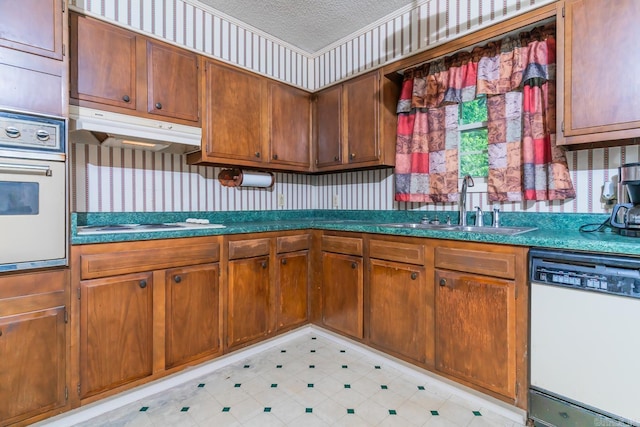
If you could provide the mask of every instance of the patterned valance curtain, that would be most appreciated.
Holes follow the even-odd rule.
[[[457,202],[458,192],[458,103],[473,100],[478,95],[487,95],[489,159],[488,192],[489,201],[558,200],[575,197],[564,152],[555,145],[555,25],[551,24],[522,34],[428,63],[406,71],[398,107],[398,120],[396,154],[396,200],[408,202]]]

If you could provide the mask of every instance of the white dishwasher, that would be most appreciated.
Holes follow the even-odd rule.
[[[537,426],[640,426],[640,258],[621,256],[532,249],[529,255],[531,290],[529,416]]]

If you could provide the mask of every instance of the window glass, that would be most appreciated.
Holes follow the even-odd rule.
[[[488,144],[487,117],[486,96],[481,96],[471,101],[460,103],[459,126],[460,130],[459,151],[459,175],[462,177],[469,174],[473,177],[487,177],[488,173]]]

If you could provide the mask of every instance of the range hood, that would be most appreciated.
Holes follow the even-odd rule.
[[[103,146],[118,147],[183,154],[200,150],[202,134],[201,128],[134,116],[127,115],[77,106],[69,106],[69,141],[73,143],[98,144]]]

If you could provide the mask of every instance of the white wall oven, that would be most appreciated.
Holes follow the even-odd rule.
[[[66,153],[66,123],[64,119],[5,111],[0,111],[0,226],[2,241],[0,248],[0,273],[9,271],[67,265],[68,255],[68,208]]]

